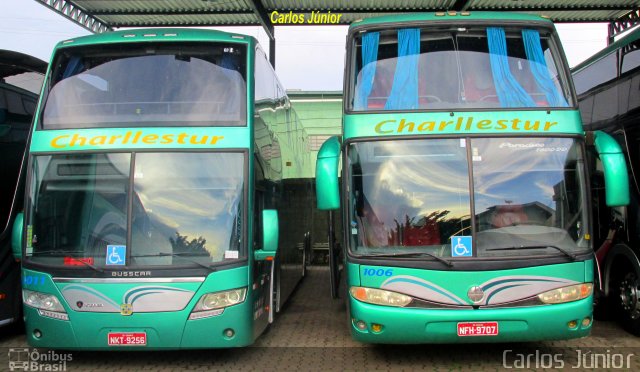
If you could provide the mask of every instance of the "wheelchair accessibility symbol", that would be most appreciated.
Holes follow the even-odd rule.
[[[472,236],[454,236],[450,238],[452,239],[451,246],[451,253],[452,257],[472,257]]]
[[[125,265],[126,253],[126,246],[122,245],[107,245],[106,265]]]

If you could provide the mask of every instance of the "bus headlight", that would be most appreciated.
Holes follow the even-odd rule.
[[[60,320],[69,320],[69,317],[62,305],[55,295],[23,289],[23,301],[25,305],[32,307],[38,310],[39,315],[42,316]]]
[[[398,293],[375,288],[359,287],[350,287],[350,294],[356,299],[363,302],[379,305],[403,307],[409,304],[413,299],[409,296]]]
[[[556,289],[539,294],[538,297],[541,302],[548,304],[554,304],[563,303],[580,300],[590,296],[593,290],[593,283],[583,283],[581,284],[573,285]]]
[[[23,290],[23,300],[26,305],[39,309],[44,310],[57,312],[66,313],[65,309],[59,301],[55,295],[49,294],[33,291],[27,290]]]
[[[190,320],[219,315],[224,311],[224,308],[244,302],[246,295],[246,287],[237,289],[206,294],[202,296],[195,306],[189,318]]]

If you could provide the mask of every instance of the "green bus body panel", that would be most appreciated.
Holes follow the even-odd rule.
[[[611,207],[624,206],[628,205],[630,201],[629,186],[629,179],[625,157],[622,149],[616,140],[607,133],[600,131],[595,131],[595,146],[598,153],[603,164],[605,180],[606,202],[607,206]]]
[[[23,268],[23,277],[31,277],[30,284],[22,283],[25,289],[56,295],[69,315],[69,321],[59,320],[40,316],[37,309],[25,305],[24,310],[27,328],[27,340],[30,346],[63,349],[79,349],[110,350],[204,348],[235,347],[250,345],[260,333],[254,329],[254,304],[261,296],[260,291],[253,291],[251,285],[247,285],[249,274],[247,266],[210,273],[203,282],[175,283],[169,282],[135,281],[96,283],[84,282],[80,279],[73,283],[55,283],[49,274],[30,270]],[[135,301],[140,298],[129,294],[129,301],[134,303],[133,314],[126,316],[118,312],[105,312],[77,311],[71,308],[78,305],[68,304],[62,292],[66,290],[80,290],[100,296],[116,304],[123,304],[126,292],[140,293],[147,288],[151,290],[159,288],[172,292],[194,292],[184,309],[173,311],[145,312],[135,312]],[[225,308],[223,313],[217,316],[194,320],[188,320],[191,311],[203,294],[244,287],[248,287],[244,303]],[[108,332],[147,332],[147,346],[107,346],[107,336]],[[235,335],[229,338],[224,335],[224,331],[229,328],[235,330]],[[37,328],[43,335],[39,338],[35,338],[32,333]]]
[[[400,113],[352,114],[344,116],[344,140],[359,137],[424,135],[452,135],[463,136],[472,134],[477,135],[481,134],[492,135],[506,134],[515,135],[521,134],[534,135],[565,134],[584,134],[578,110],[558,110],[549,112],[537,110],[538,111],[504,111],[452,112]]]
[[[75,151],[129,149],[181,149],[244,148],[249,148],[251,139],[250,130],[246,127],[146,127],[142,128],[117,128],[81,129],[34,131],[30,148],[30,152]]]
[[[266,251],[275,252],[277,251],[279,239],[279,219],[277,210],[272,210],[268,209],[262,211],[263,215],[263,244],[262,249]]]
[[[15,259],[22,259],[22,239],[23,235],[22,235],[24,220],[24,215],[22,211],[16,214],[15,219],[13,223],[11,241],[12,252]]]
[[[218,42],[229,42],[249,44],[254,44],[255,40],[250,36],[214,30],[191,28],[145,28],[139,29],[121,30],[69,39],[59,42],[55,48],[60,49],[79,46],[121,43],[156,42],[183,42],[187,41]]]
[[[591,326],[569,329],[567,323],[575,319],[580,325],[583,318],[592,318],[592,297],[564,304],[476,309],[469,308],[445,309],[407,308],[375,305],[359,301],[349,295],[351,317],[354,322],[361,320],[367,323],[367,330],[361,331],[352,324],[351,329],[353,337],[359,341],[371,343],[442,343],[530,341],[554,339],[567,339],[588,336]],[[487,282],[505,284],[513,281],[512,286],[526,287],[522,280],[536,281],[557,280],[556,288],[568,285],[559,283],[565,281],[579,283],[594,281],[593,259],[588,261],[516,269],[489,271],[440,271],[393,267],[349,264],[348,286],[380,288],[386,283],[401,280],[420,286],[428,286],[435,291],[461,300],[460,305],[471,305],[466,292],[473,286],[480,286]],[[498,321],[499,334],[495,336],[474,336],[461,337],[457,335],[457,322],[489,322]],[[370,327],[373,323],[382,325],[382,332],[373,332]],[[494,285],[485,288],[493,287],[496,293],[501,288]]]
[[[427,270],[386,266],[377,266],[359,265],[361,286],[375,288],[381,288],[383,283],[399,277],[410,277],[429,282],[444,289],[454,295],[465,300],[461,305],[469,305],[473,304],[467,297],[467,292],[472,286],[476,286],[499,277],[536,276],[566,279],[581,283],[593,281],[593,270],[587,278],[585,271],[585,262],[574,262],[572,263],[540,266],[516,269],[487,271],[447,271]],[[384,275],[365,275],[365,269],[372,269],[377,271],[384,269]],[[592,265],[593,261],[587,261]],[[386,272],[391,269],[391,273]]]
[[[477,21],[498,21],[502,23],[513,22],[542,22],[552,26],[552,22],[548,18],[544,18],[538,15],[519,13],[510,13],[507,19],[504,12],[493,12],[471,11],[473,12],[456,13],[448,14],[447,12],[435,13],[410,13],[368,18],[351,24],[350,29],[368,26],[381,26],[385,28],[398,26],[398,24],[417,22],[428,22],[433,23],[439,21],[449,23]]]
[[[332,210],[340,208],[338,177],[339,165],[341,149],[341,145],[338,136],[332,136],[323,143],[318,154],[316,166],[316,176],[317,206],[319,210]]]

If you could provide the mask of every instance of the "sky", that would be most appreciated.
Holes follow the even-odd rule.
[[[345,50],[344,49],[347,26],[276,26],[276,71],[285,89],[316,90],[341,90]],[[34,0],[0,0],[0,49],[19,51],[49,61],[50,55],[56,43],[63,40],[89,34],[86,30]],[[607,26],[604,22],[599,24],[556,24],[570,66],[574,66],[606,46]],[[264,31],[258,27],[216,27],[216,29],[250,35],[256,37],[267,52],[268,50],[268,39]]]

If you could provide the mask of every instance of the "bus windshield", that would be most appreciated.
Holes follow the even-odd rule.
[[[126,44],[126,50],[122,45],[114,44],[86,47],[64,48],[55,57],[41,121],[42,129],[89,128],[147,126],[242,126],[246,124],[246,46],[237,44],[211,43],[142,43],[138,44]]]
[[[555,255],[563,251],[585,253],[590,247],[587,224],[586,199],[583,152],[579,141],[571,138],[504,138],[487,138],[393,140],[351,143],[348,147],[347,163],[350,174],[350,252],[357,255],[427,253],[439,257],[505,257]],[[468,245],[465,252],[452,250],[452,242],[457,244],[460,236]]]
[[[495,27],[473,26],[455,27],[436,26],[426,28],[409,28],[361,32],[355,38],[351,56],[352,70],[347,99],[349,109],[353,111],[432,110],[503,108],[567,107],[572,105],[570,90],[563,69],[561,55],[548,30],[513,27]]]
[[[37,264],[86,269],[89,265],[105,269],[137,268],[152,266],[179,266],[208,265],[245,256],[242,237],[244,198],[244,153],[198,152],[167,152],[157,153],[145,152],[141,153],[97,153],[42,155],[34,156],[32,162],[32,174],[28,201],[26,259]]]

